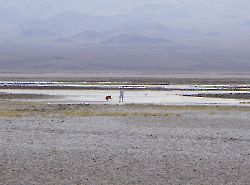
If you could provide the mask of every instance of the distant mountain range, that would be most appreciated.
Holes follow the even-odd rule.
[[[250,43],[249,32],[250,24],[248,18],[239,20],[237,16],[242,17],[244,12],[238,12],[236,15],[231,12],[214,9],[211,8],[208,10],[204,8],[204,12],[200,10],[188,9],[184,6],[178,6],[174,4],[163,4],[149,3],[135,8],[122,15],[112,15],[106,16],[85,14],[77,11],[62,11],[52,15],[49,13],[38,12],[35,7],[33,11],[34,16],[30,16],[28,11],[25,8],[21,10],[14,6],[9,6],[7,9],[0,6],[0,70],[5,71],[58,71],[105,70],[141,70],[145,71],[150,70],[173,71],[248,71],[250,67]],[[211,15],[207,15],[205,12],[215,12]],[[49,8],[48,3],[43,9]],[[204,1],[203,6],[208,6]],[[210,26],[213,22],[214,26]]]
[[[75,12],[64,12],[42,20],[32,21],[28,21],[19,25],[15,30],[16,34],[24,37],[24,38],[45,38],[57,40],[66,40],[81,43],[100,43],[110,44],[114,43],[119,44],[152,44],[161,43],[159,44],[167,43],[174,37],[182,37],[193,36],[200,32],[181,28],[176,28],[150,20],[144,20],[131,16],[112,16],[108,17],[98,16],[92,16]]]

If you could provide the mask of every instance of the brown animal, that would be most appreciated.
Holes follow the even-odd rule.
[[[110,95],[108,96],[107,96],[104,98],[108,101],[112,99],[112,96]]]

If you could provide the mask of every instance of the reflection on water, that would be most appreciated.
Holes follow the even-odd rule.
[[[159,104],[174,105],[207,105],[211,104],[224,105],[250,105],[250,100],[244,100],[228,99],[204,97],[182,96],[185,95],[193,95],[202,93],[211,94],[215,94],[222,93],[220,94],[233,93],[250,93],[250,85],[209,85],[151,85],[147,85],[139,84],[141,85],[130,84],[127,82],[21,82],[5,81],[0,83],[0,87],[5,88],[1,90],[2,93],[25,94],[39,94],[52,95],[54,97],[47,99],[31,100],[34,101],[59,102],[64,103],[96,103],[105,104],[103,103],[117,104],[119,99],[119,91],[119,87],[124,87],[125,91],[125,103]],[[105,99],[106,95],[111,95],[113,99],[108,102]],[[108,89],[106,90],[87,90],[96,87],[100,89]],[[25,87],[27,89],[17,89],[15,88]],[[50,88],[60,88],[60,90],[54,90]],[[78,89],[71,90],[76,87]]]
[[[221,105],[242,105],[247,106],[250,100],[221,99],[217,98],[209,98],[193,97],[181,96],[185,94],[204,93],[204,91],[199,91],[191,92],[187,90],[183,90],[161,91],[154,91],[146,90],[148,91],[136,90],[130,91],[128,90],[124,92],[124,103],[152,104],[177,105],[214,105],[212,104]],[[2,89],[1,92],[3,93],[26,94],[43,94],[57,96],[59,97],[57,98],[48,99],[32,100],[33,101],[59,102],[62,103],[90,103],[103,104],[107,103],[112,104],[117,104],[119,99],[119,90],[46,90],[24,89]],[[106,95],[111,95],[113,99],[108,102],[105,99]],[[221,91],[220,93],[231,93],[234,91],[226,92]],[[214,93],[214,91],[208,91],[205,93]],[[242,104],[243,101],[246,104]],[[245,91],[241,93],[246,93]]]

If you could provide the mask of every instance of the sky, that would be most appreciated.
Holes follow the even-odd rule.
[[[250,1],[246,0],[128,0],[124,1],[114,0],[0,0],[0,6],[4,7],[8,7],[15,6],[18,8],[30,8],[31,10],[39,12],[44,11],[43,13],[50,13],[52,14],[60,11],[73,10],[91,14],[108,15],[121,14],[125,14],[132,10],[138,6],[148,4],[172,4],[178,7],[184,7],[197,13],[201,11],[209,11],[206,13],[213,13],[215,12],[225,14],[225,16],[233,15],[245,16],[249,18],[250,14],[249,12],[250,5]]]

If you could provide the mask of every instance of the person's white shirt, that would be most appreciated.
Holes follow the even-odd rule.
[[[120,89],[120,97],[123,97],[124,94],[123,89]]]
[[[124,92],[122,88],[120,90],[119,102],[123,101],[121,102],[123,102],[124,94]]]

